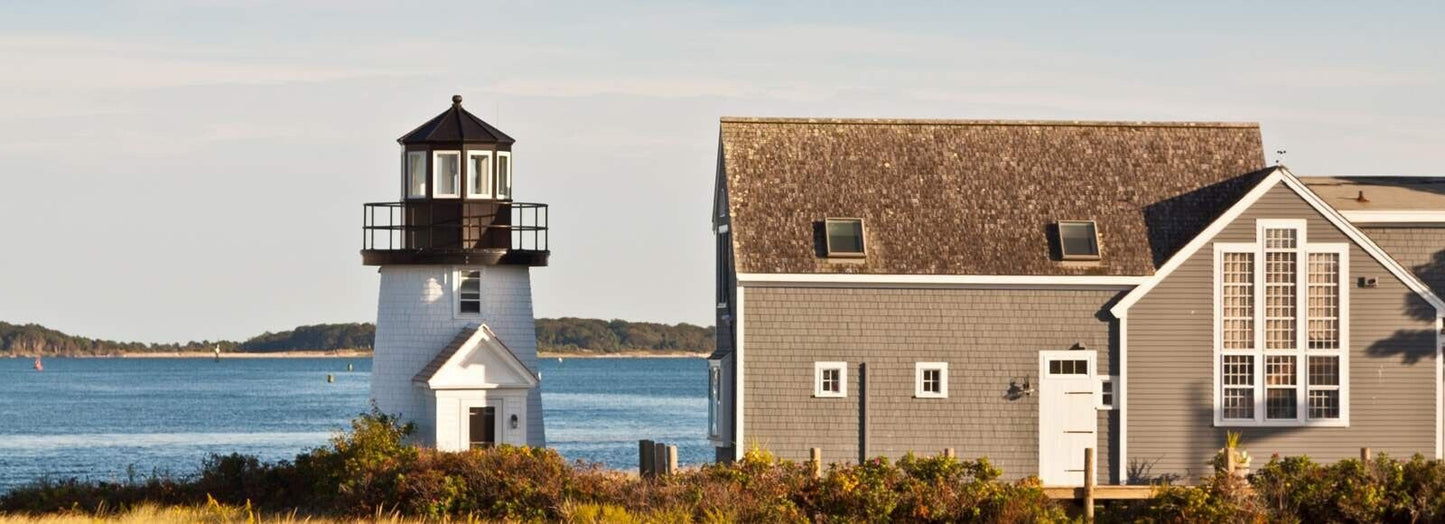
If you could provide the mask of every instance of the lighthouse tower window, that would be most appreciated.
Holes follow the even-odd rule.
[[[464,270],[458,272],[458,280],[457,301],[458,313],[464,315],[475,315],[480,313],[481,307],[481,272],[476,270]]]
[[[491,151],[474,151],[468,153],[468,168],[467,197],[472,198],[493,198],[493,178],[491,156]]]
[[[459,197],[460,173],[460,152],[437,152],[434,159],[435,173],[434,183],[435,197]]]
[[[512,183],[511,171],[510,152],[497,152],[497,172],[496,199],[510,199]]]
[[[406,153],[405,169],[406,173],[407,198],[424,198],[426,195],[426,156],[425,152],[417,151],[411,151]]]

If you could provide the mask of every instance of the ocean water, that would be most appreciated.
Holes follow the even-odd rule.
[[[193,475],[207,454],[240,452],[270,461],[292,458],[298,453],[323,444],[355,415],[368,409],[370,359],[353,358],[197,359],[55,359],[44,359],[44,372],[35,372],[29,359],[0,359],[0,491],[37,478],[125,479],[131,474]],[[564,456],[623,469],[636,467],[637,439],[661,440],[678,445],[681,464],[701,464],[713,456],[706,440],[706,361],[691,358],[551,359],[540,361],[548,443]]]

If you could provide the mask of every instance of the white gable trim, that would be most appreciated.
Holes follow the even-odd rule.
[[[824,287],[944,287],[967,288],[1070,288],[1093,289],[1129,289],[1148,281],[1152,277],[1144,276],[1118,276],[1066,275],[1062,276],[1042,275],[942,275],[920,274],[867,274],[737,273],[737,281],[742,285],[764,286],[771,285],[806,285]]]
[[[539,383],[539,377],[529,368],[508,348],[500,341],[495,333],[486,325],[480,325],[481,329],[476,329],[468,339],[424,384],[431,390],[464,389],[535,388]],[[514,374],[522,378],[523,384],[493,384],[474,386],[452,386],[436,384],[436,378],[446,370],[460,365],[461,360],[474,353],[475,350],[487,351],[500,358],[496,359]]]
[[[1391,223],[1414,224],[1445,224],[1445,211],[1431,210],[1346,210],[1339,213],[1354,224],[1376,224]]]
[[[1415,276],[1397,262],[1336,210],[1324,202],[1284,167],[1276,167],[1255,187],[1166,262],[1152,277],[1125,295],[1110,311],[1118,319],[1127,315],[1129,309],[1181,266],[1274,187],[1282,183],[1291,189],[1364,251],[1370,255],[1410,289],[1423,298],[1439,311],[1445,312],[1445,301],[1436,295]]]

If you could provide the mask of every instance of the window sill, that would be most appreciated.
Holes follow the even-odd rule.
[[[866,258],[866,253],[828,253],[825,257],[832,259],[861,259]]]
[[[915,399],[946,399],[949,397],[945,394],[916,394],[912,397]]]
[[[841,394],[820,394],[816,393],[812,395],[812,398],[819,399],[846,399],[848,396]]]
[[[1349,427],[1349,421],[1345,419],[1329,420],[1313,420],[1309,421],[1289,420],[1251,421],[1217,420],[1213,423],[1215,427],[1221,427],[1225,428],[1236,427]]]

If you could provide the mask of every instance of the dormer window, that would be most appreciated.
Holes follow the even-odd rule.
[[[861,257],[865,256],[863,220],[859,218],[830,218],[825,220],[826,243],[827,257]]]
[[[497,171],[496,198],[503,200],[510,199],[512,193],[511,189],[512,185],[510,152],[500,151],[497,154]]]
[[[471,151],[467,153],[468,159],[468,173],[467,194],[468,198],[479,198],[488,199],[493,197],[493,186],[492,157],[491,151]]]
[[[1062,260],[1099,260],[1100,258],[1095,221],[1061,221],[1057,224],[1060,243],[1060,252]]]
[[[452,151],[448,152],[434,152],[434,178],[433,182],[434,192],[434,197],[458,197],[460,184],[460,152]]]
[[[425,198],[426,194],[426,153],[422,151],[407,151],[405,159],[405,164],[407,195],[408,198]]]

